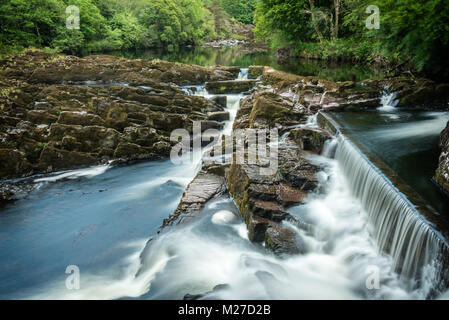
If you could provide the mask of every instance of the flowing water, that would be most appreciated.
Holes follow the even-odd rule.
[[[439,152],[438,143],[440,134],[449,119],[449,112],[407,111],[391,108],[387,111],[361,112],[347,112],[335,114],[337,121],[342,124],[349,134],[368,150],[372,152],[394,170],[401,178],[421,195],[430,205],[435,210],[445,219],[449,221],[449,203],[448,199],[431,180],[438,165]]]

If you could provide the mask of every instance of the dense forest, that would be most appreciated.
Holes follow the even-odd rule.
[[[238,36],[233,34],[229,24],[238,21],[248,23],[253,20],[254,0],[244,0],[245,10],[240,6],[240,2],[235,0],[206,0],[0,0],[0,41],[3,51],[11,51],[30,46],[51,48],[63,52],[77,53],[83,50],[88,51],[102,51],[159,46],[170,48],[183,45],[194,45],[202,42],[219,38],[230,38]],[[68,6],[77,6],[79,10],[80,29],[66,29],[66,20],[72,12],[66,10]]]
[[[1,51],[17,51],[30,46],[48,48],[52,50],[70,53],[146,48],[157,46],[171,50],[179,46],[194,45],[216,39],[238,38],[232,27],[232,23],[254,23],[256,39],[269,43],[272,48],[285,55],[311,58],[354,61],[362,63],[377,63],[394,68],[405,67],[414,72],[423,72],[430,76],[449,77],[449,63],[447,57],[449,50],[449,5],[447,0],[415,1],[411,0],[115,0],[0,0]],[[65,23],[69,13],[65,10],[70,4],[80,8],[80,29],[67,29]],[[372,26],[376,18],[373,6],[378,7],[379,27],[367,27],[368,21]]]
[[[345,59],[362,62],[380,61],[386,64],[402,65],[408,64],[418,71],[423,71],[430,75],[449,76],[449,65],[447,57],[449,50],[449,2],[445,0],[428,0],[424,1],[404,0],[260,0],[257,6],[255,20],[256,26],[255,35],[270,42],[274,48],[287,47],[291,53],[307,57]],[[379,28],[368,28],[366,23],[372,24],[372,5],[379,9]]]

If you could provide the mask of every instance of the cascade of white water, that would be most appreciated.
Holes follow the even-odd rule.
[[[248,68],[241,68],[237,80],[247,80],[248,78]]]
[[[408,280],[412,289],[419,286],[434,287],[439,280],[442,266],[438,257],[443,247],[443,242],[415,208],[369,160],[343,135],[339,135],[336,139],[338,145],[336,149],[335,156],[346,178],[353,194],[361,203],[368,216],[370,224],[370,232],[376,241],[379,250],[388,253],[393,257],[394,267],[404,280]],[[323,152],[331,154],[330,150],[335,142],[330,142]],[[434,275],[429,280],[429,272]],[[432,284],[424,284],[431,280]]]
[[[388,88],[385,88],[384,92],[382,93],[381,100],[381,104],[382,106],[378,108],[379,111],[390,112],[396,111],[396,107],[399,103],[399,99],[397,99],[397,94],[394,92],[388,92]]]

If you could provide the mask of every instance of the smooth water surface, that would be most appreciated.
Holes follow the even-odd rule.
[[[88,279],[83,280],[83,274],[104,274],[105,270],[113,268],[117,278],[124,270],[121,265],[128,266],[126,260],[127,256],[143,248],[147,239],[161,226],[163,220],[175,209],[187,183],[193,178],[195,172],[194,168],[185,168],[181,170],[169,161],[157,161],[110,168],[106,166],[70,171],[41,179],[37,179],[40,186],[26,198],[4,207],[0,213],[0,298],[20,298],[43,294],[42,290],[51,283],[56,283],[56,287],[65,288],[66,266],[77,265],[81,273],[81,286],[85,285]]]
[[[370,112],[344,112],[334,114],[337,119],[351,135],[361,143],[367,150],[372,152],[393,169],[399,176],[425,199],[433,208],[449,220],[449,200],[431,180],[438,165],[438,160],[440,153],[438,146],[440,134],[449,119],[449,112],[407,111],[403,111],[393,107],[390,111],[379,110]]]
[[[250,52],[243,47],[225,47],[221,48],[203,47],[183,47],[171,52],[165,50],[151,49],[140,51],[124,51],[107,53],[117,56],[132,59],[158,59],[175,62],[205,66],[223,65],[228,66],[239,66],[242,68],[246,68],[251,65],[261,65],[270,66],[278,70],[305,76],[315,76],[334,81],[361,81],[367,79],[378,79],[383,77],[382,72],[365,65],[358,65],[350,63],[344,63],[340,62],[336,63],[323,61],[300,59],[291,59],[282,63],[278,62],[273,52]]]

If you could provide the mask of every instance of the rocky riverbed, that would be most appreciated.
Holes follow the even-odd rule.
[[[216,101],[186,94],[179,86],[185,84],[198,84],[207,81],[236,79],[240,69],[236,67],[221,67],[207,68],[160,61],[127,60],[108,56],[95,56],[83,58],[50,54],[42,51],[28,50],[21,54],[0,60],[1,125],[0,132],[0,178],[26,177],[38,173],[47,173],[58,170],[82,167],[112,161],[125,161],[141,159],[155,159],[168,156],[172,144],[169,139],[171,131],[180,127],[192,131],[192,121],[202,121],[205,128],[222,128],[223,117],[217,117],[224,108]],[[11,192],[3,191],[2,197],[8,199],[13,197]]]
[[[399,108],[447,108],[449,84],[436,84],[429,80],[398,78],[379,81],[345,82],[333,82],[315,77],[305,77],[286,73],[262,66],[251,66],[248,71],[249,79],[235,81],[240,71],[239,67],[202,67],[162,61],[130,60],[102,55],[82,58],[57,55],[35,50],[28,50],[21,54],[0,60],[0,88],[1,100],[0,155],[1,201],[13,200],[30,186],[25,180],[4,180],[104,163],[167,158],[174,143],[169,137],[172,130],[182,128],[192,132],[193,121],[201,121],[204,128],[221,129],[229,116],[224,109],[223,97],[210,99],[189,93],[184,87],[202,84],[211,92],[220,94],[244,92],[247,96],[242,100],[232,129],[277,129],[282,136],[277,145],[279,166],[272,175],[260,175],[263,163],[247,164],[235,164],[235,149],[229,150],[225,163],[204,160],[201,170],[187,188],[176,211],[164,221],[164,226],[185,222],[200,214],[203,207],[212,198],[230,193],[237,205],[247,226],[249,239],[256,243],[261,243],[278,254],[303,252],[303,246],[288,224],[311,227],[288,214],[288,207],[303,203],[309,194],[319,192],[316,174],[320,168],[308,161],[311,154],[319,154],[331,133],[310,125],[310,119],[319,111],[365,110],[379,107],[383,91],[396,92]],[[441,138],[442,156],[435,180],[447,191],[447,129]]]
[[[345,82],[331,82],[313,77],[302,77],[277,71],[267,67],[253,66],[249,68],[249,77],[261,80],[248,96],[242,101],[233,126],[234,130],[249,129],[265,129],[276,128],[279,132],[284,134],[278,145],[278,156],[279,166],[275,173],[268,175],[260,175],[261,164],[235,164],[235,150],[221,169],[217,169],[217,164],[205,162],[202,170],[187,188],[176,212],[165,221],[164,226],[181,223],[199,215],[208,200],[229,192],[237,205],[247,226],[249,239],[280,255],[304,252],[303,246],[291,225],[306,229],[314,227],[291,216],[287,208],[304,203],[309,194],[320,192],[316,175],[321,169],[309,161],[310,156],[321,152],[326,141],[333,136],[331,132],[321,129],[309,122],[318,111],[370,110],[381,106],[381,94],[394,86],[401,108],[422,108],[423,99],[417,100],[413,103],[402,104],[400,103],[410,90],[422,90],[423,83],[438,92],[445,85],[436,85],[425,80],[413,81],[401,79],[391,79],[384,81],[365,81],[361,83]],[[431,96],[426,102],[427,109],[441,108],[446,102],[446,94]],[[228,80],[229,85],[221,87],[235,93],[235,82]],[[247,91],[247,83],[243,83],[239,90]],[[206,84],[206,88],[220,87],[216,82],[213,86]],[[404,82],[409,83],[412,89],[399,84]],[[200,185],[205,186],[201,195]],[[248,157],[247,150],[244,157]]]

